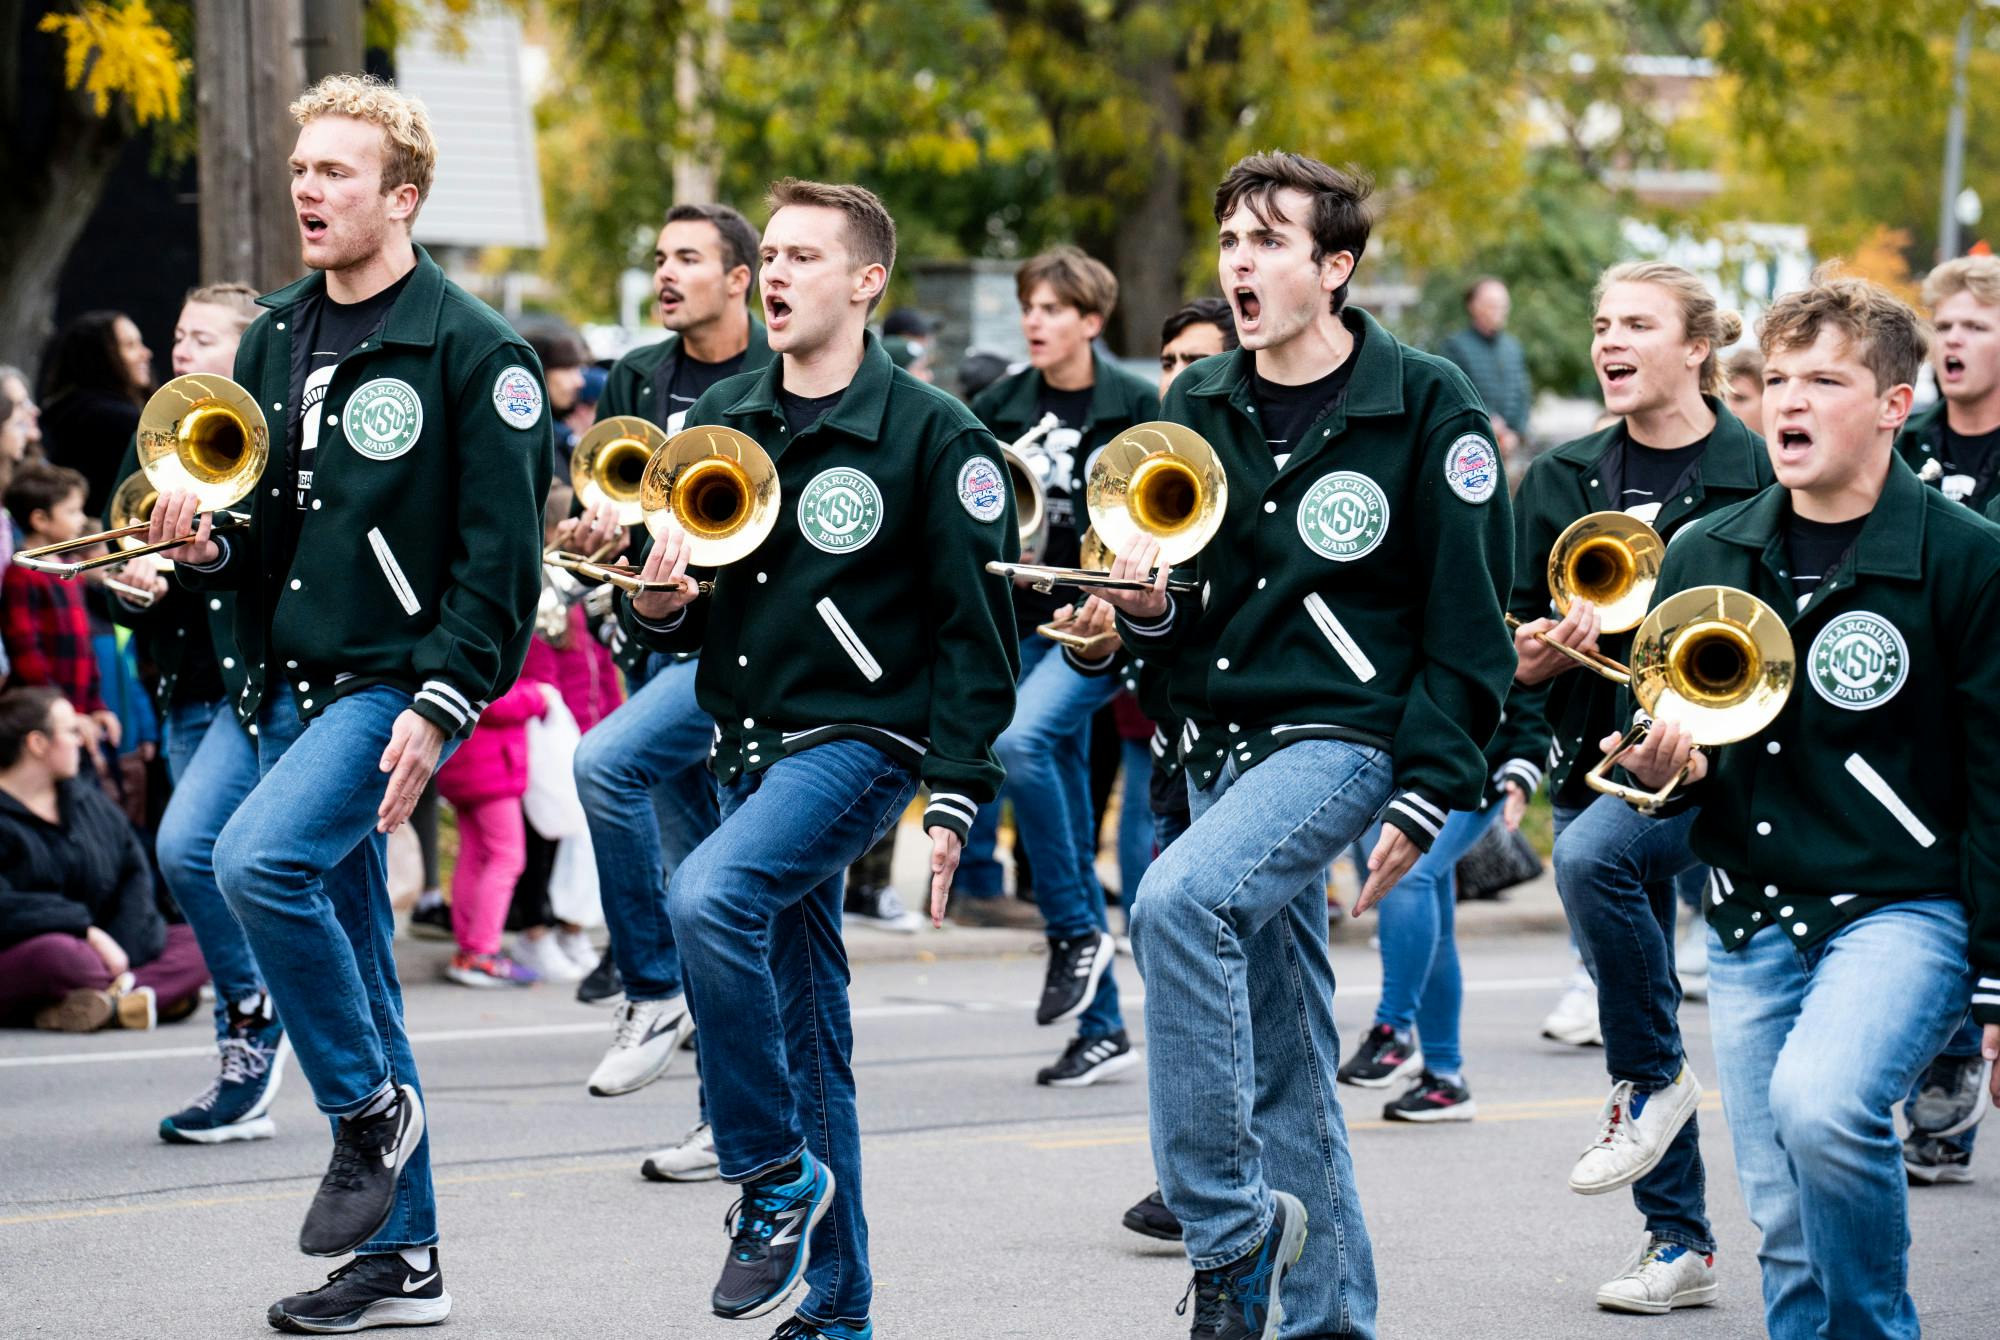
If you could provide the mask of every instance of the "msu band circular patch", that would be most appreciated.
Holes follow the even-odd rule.
[[[348,397],[342,416],[343,432],[350,445],[359,453],[371,459],[383,461],[395,459],[410,451],[421,435],[423,420],[422,405],[413,387],[397,378],[378,378],[363,384]]]
[[[1900,632],[1885,619],[1870,612],[1860,611],[1839,616],[1828,623],[1812,642],[1808,659],[1809,673],[1815,691],[1829,703],[1847,710],[1866,710],[1881,706],[1895,696],[1908,676],[1908,648]]]
[[[880,489],[864,472],[846,467],[835,467],[823,471],[807,483],[799,498],[796,514],[799,527],[806,540],[822,551],[835,554],[850,553],[866,545],[881,528],[883,507]]]
[[[544,395],[541,382],[525,366],[513,365],[503,370],[497,378],[492,391],[492,398],[496,411],[503,422],[516,429],[524,430],[532,428],[540,421],[544,406]]]
[[[957,475],[957,495],[966,511],[976,520],[983,522],[995,522],[1004,514],[1009,488],[1007,476],[992,460],[984,456],[975,456],[963,466]]]
[[[1354,471],[1336,471],[1320,478],[1309,488],[1297,511],[1297,531],[1310,550],[1329,560],[1345,562],[1361,558],[1373,550],[1385,536],[1391,515],[1386,494],[1372,478]]]
[[[1479,504],[1486,502],[1496,491],[1502,472],[1497,450],[1487,438],[1474,432],[1460,436],[1452,443],[1446,454],[1445,471],[1446,482],[1455,494],[1468,503]]]

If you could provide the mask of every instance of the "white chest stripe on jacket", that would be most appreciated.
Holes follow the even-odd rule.
[[[871,683],[883,677],[883,670],[830,598],[823,598],[816,604],[816,609],[851,659]]]
[[[1935,844],[1935,834],[1924,824],[1878,772],[1857,753],[1849,755],[1845,762],[1845,768],[1873,797],[1885,807],[1921,846],[1927,848]]]
[[[1315,592],[1307,595],[1304,600],[1307,610],[1323,634],[1361,682],[1367,682],[1376,676],[1376,668],[1321,596]]]
[[[421,604],[412,587],[394,556],[380,527],[369,530],[367,537],[380,566],[398,601],[408,615],[416,615],[421,610]]]

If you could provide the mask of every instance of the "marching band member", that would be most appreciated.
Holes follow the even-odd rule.
[[[1146,985],[1152,1146],[1167,1205],[1184,1224],[1197,1337],[1273,1337],[1282,1318],[1300,1334],[1374,1336],[1377,1281],[1332,1076],[1338,1061],[1324,872],[1380,812],[1387,821],[1359,905],[1372,906],[1435,839],[1450,809],[1475,807],[1486,779],[1481,748],[1495,728],[1514,661],[1501,614],[1512,525],[1487,414],[1461,372],[1442,360],[1406,347],[1345,298],[1370,230],[1367,180],[1294,153],[1264,153],[1239,161],[1216,190],[1220,274],[1243,349],[1200,365],[1172,386],[1165,416],[1200,433],[1219,453],[1231,486],[1223,528],[1193,562],[1201,593],[1169,596],[1162,570],[1149,591],[1104,591],[1136,656],[1174,648],[1170,695],[1188,722],[1192,827],[1152,865],[1132,909],[1132,941]],[[1151,574],[1158,546],[1148,539],[1118,557],[1114,576]]]
[[[1778,485],[1689,529],[1668,549],[1655,599],[1695,586],[1727,585],[1759,597],[1787,620],[1797,660],[1793,686],[1779,716],[1760,736],[1706,753],[1667,708],[1624,768],[1648,789],[1693,768],[1668,810],[1696,810],[1689,841],[1712,871],[1705,907],[1710,930],[1710,1023],[1744,1202],[1759,1230],[1766,1327],[1779,1340],[1834,1334],[1916,1338],[1920,1320],[1907,1290],[1908,1192],[1891,1110],[1962,1021],[1969,995],[1988,1057],[2000,1052],[2000,805],[1978,746],[2000,727],[2000,530],[1922,484],[1891,447],[1910,405],[1926,342],[1918,317],[1885,290],[1861,280],[1816,278],[1811,287],[1780,297],[1764,316],[1765,424]]]
[[[1077,1032],[1054,1063],[1037,1071],[1037,1084],[1079,1088],[1124,1071],[1139,1061],[1127,1036],[1111,971],[1116,950],[1095,865],[1097,837],[1089,774],[1091,717],[1120,691],[1116,675],[1081,673],[1034,629],[1069,607],[1065,595],[1039,593],[1023,585],[1013,592],[1023,672],[1014,719],[995,745],[1006,772],[1020,842],[1027,855],[1050,949],[1035,1020],[1045,1026],[1075,1020]],[[1067,246],[1035,257],[1017,271],[1016,286],[1031,366],[993,384],[972,401],[972,409],[1001,442],[1015,441],[1052,413],[1059,423],[1029,450],[1046,490],[1046,563],[1074,567],[1087,518],[1079,515],[1094,454],[1125,428],[1157,417],[1158,401],[1153,389],[1094,350],[1093,343],[1116,305],[1117,282],[1108,267]],[[968,846],[969,859],[990,865],[999,806],[988,806]],[[979,904],[961,891],[959,909]],[[998,891],[997,867],[987,882]]]
[[[268,310],[243,336],[235,378],[284,425],[285,451],[274,451],[253,495],[250,533],[211,538],[192,493],[164,492],[150,520],[153,541],[198,535],[166,555],[195,590],[236,589],[235,647],[248,673],[234,710],[257,746],[261,777],[215,841],[216,879],[248,938],[318,1105],[333,1123],[334,1154],[300,1232],[300,1249],[313,1256],[355,1255],[319,1288],[279,1300],[267,1315],[281,1329],[322,1330],[437,1323],[451,1308],[442,1280],[423,1102],[402,1016],[385,871],[385,836],[403,823],[436,767],[523,664],[539,589],[540,511],[553,457],[544,391],[531,350],[499,316],[454,285],[409,236],[434,174],[436,147],[423,106],[374,79],[336,74],[311,87],[291,108],[302,129],[290,165],[307,278],[259,300]]]
[[[778,524],[753,554],[716,573],[712,596],[696,599],[685,535],[671,524],[645,561],[644,577],[676,585],[622,601],[632,632],[660,650],[701,650],[697,697],[717,722],[714,765],[721,788],[722,825],[674,872],[667,900],[695,1014],[714,1057],[704,1074],[722,1177],[742,1187],[712,1308],[723,1318],[758,1317],[782,1306],[803,1278],[809,1292],[777,1334],[791,1340],[851,1340],[872,1335],[871,1297],[841,917],[842,873],[896,821],[921,780],[929,789],[933,918],[940,918],[966,831],[1003,776],[991,747],[1012,714],[1017,657],[1006,583],[982,571],[1018,548],[1007,477],[991,434],[950,396],[896,369],[865,325],[895,263],[895,225],[875,195],[859,187],[785,179],[774,184],[760,253],[762,302],[776,364],[716,385],[692,409],[689,422],[734,428],[767,445],[780,476]]]

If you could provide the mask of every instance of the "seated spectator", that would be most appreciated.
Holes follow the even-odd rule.
[[[142,1029],[192,1013],[208,975],[191,930],[184,925],[166,926],[156,906],[153,872],[135,830],[93,780],[80,776],[80,718],[70,703],[52,689],[37,686],[0,693],[0,1021],[82,1033],[110,1026]]]
[[[0,633],[11,668],[10,683],[17,686],[43,685],[56,689],[78,709],[85,745],[96,755],[100,739],[115,751],[121,740],[120,720],[104,705],[89,618],[80,585],[12,563],[0,577]],[[4,505],[21,534],[23,549],[69,541],[83,533],[86,480],[75,470],[31,462],[18,471],[4,494]]]

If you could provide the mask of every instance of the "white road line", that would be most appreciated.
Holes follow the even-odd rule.
[[[609,1018],[571,1024],[527,1025],[418,1031],[410,1034],[412,1045],[606,1034]],[[0,1070],[121,1062],[138,1062],[212,1057],[216,1054],[213,1046],[184,1046],[0,1058]],[[1019,1001],[945,1003],[911,1003],[857,1007],[851,1012],[856,1020],[932,1017],[971,1012],[996,1013],[1031,1010],[1036,1002],[1024,999]],[[1470,980],[1463,985],[1467,994],[1504,993],[1555,989],[1565,984],[1565,977]],[[1380,995],[1379,982],[1336,987],[1338,999],[1365,999]],[[1143,993],[1126,991],[1121,998],[1127,1007],[1143,1004]]]

